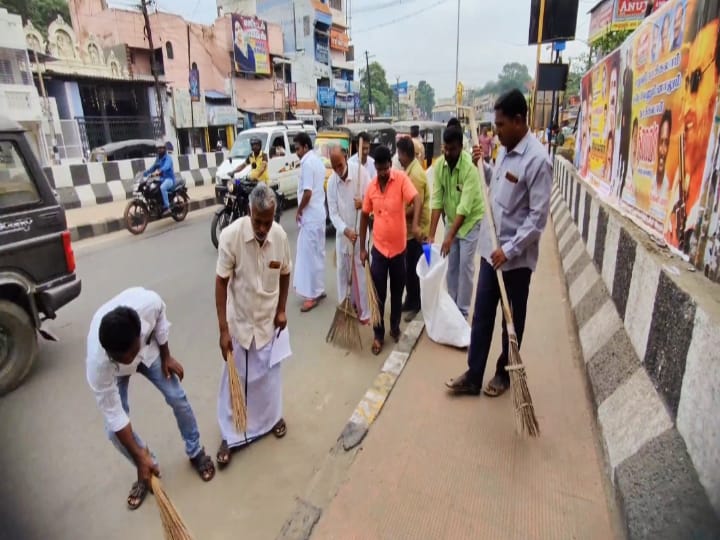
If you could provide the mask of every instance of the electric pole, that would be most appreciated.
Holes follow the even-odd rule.
[[[151,28],[148,10],[148,6],[152,0],[141,0],[141,8],[145,24],[144,31],[146,37],[148,41],[149,50],[151,57],[151,71],[154,79],[154,83],[158,105],[158,109],[161,123],[161,129],[164,133],[164,113],[156,60]]]
[[[372,118],[372,96],[371,81],[371,77],[369,65],[369,55],[368,51],[365,51],[366,63],[367,76],[368,94],[368,116]]]

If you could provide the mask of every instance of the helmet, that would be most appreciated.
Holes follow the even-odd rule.
[[[167,151],[171,152],[174,150],[174,146],[173,145],[170,141],[166,141],[164,144],[165,147]]]
[[[162,149],[166,149],[166,145],[163,141],[158,139],[157,141],[156,139],[156,143],[155,145],[157,149],[164,148]]]
[[[257,137],[252,137],[250,140],[250,144],[253,145],[257,144],[258,145],[262,145],[262,141]]]

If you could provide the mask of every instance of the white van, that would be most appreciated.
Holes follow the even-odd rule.
[[[269,157],[268,170],[271,184],[277,184],[280,192],[285,196],[286,200],[295,200],[297,196],[297,190],[300,173],[300,160],[294,150],[293,139],[298,132],[307,132],[314,143],[317,134],[314,127],[306,125],[299,121],[259,123],[257,127],[245,130],[238,134],[228,156],[216,170],[216,186],[225,186],[232,173],[239,165],[243,164],[251,152],[250,142],[251,138],[259,138],[262,144],[262,151]],[[245,178],[250,172],[250,166],[246,166],[235,175],[236,178]]]

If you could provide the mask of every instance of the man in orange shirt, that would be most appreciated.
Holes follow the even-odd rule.
[[[378,295],[378,305],[381,315],[380,325],[374,327],[374,341],[372,347],[373,354],[378,355],[383,347],[385,334],[384,311],[387,294],[387,284],[389,275],[391,300],[390,321],[390,335],[397,342],[400,337],[400,322],[402,310],[402,297],[405,285],[405,256],[407,229],[405,204],[413,203],[412,233],[417,240],[421,241],[421,232],[419,222],[422,203],[420,196],[407,174],[401,171],[392,169],[392,155],[387,147],[379,146],[374,156],[377,175],[368,186],[363,203],[360,226],[361,261],[364,266],[368,258],[366,239],[370,213],[374,213],[373,242],[371,268],[372,279]]]

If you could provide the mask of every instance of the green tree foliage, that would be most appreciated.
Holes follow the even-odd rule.
[[[513,62],[504,65],[501,72],[498,76],[497,80],[488,82],[476,91],[477,96],[492,94],[500,94],[515,88],[520,89],[524,94],[526,91],[526,86],[532,79],[530,74],[526,65],[517,62]]]
[[[36,28],[44,35],[46,35],[48,25],[56,19],[60,14],[66,22],[70,23],[70,15],[67,0],[0,0],[0,7],[4,7],[11,13],[17,14],[21,16],[25,25],[30,20]]]
[[[377,62],[373,62],[369,64],[370,74],[370,81],[372,93],[372,98],[375,105],[375,111],[376,115],[382,115],[390,111],[390,107],[394,99],[394,94],[389,85],[386,78],[386,73],[383,67]],[[368,77],[366,69],[360,69],[360,79],[361,83],[360,96],[361,107],[363,111],[368,111],[368,105],[369,96],[368,87]]]
[[[577,57],[571,59],[565,95],[564,95],[566,104],[571,96],[579,95],[581,80],[584,74],[588,72],[592,64],[591,63],[590,54],[583,53]]]
[[[611,31],[613,30],[607,32],[597,39],[592,45],[592,50],[595,62],[600,59],[621,45],[633,31],[631,30],[625,30]]]
[[[425,80],[421,80],[418,84],[416,95],[416,106],[429,117],[431,116],[435,103],[435,91]]]

